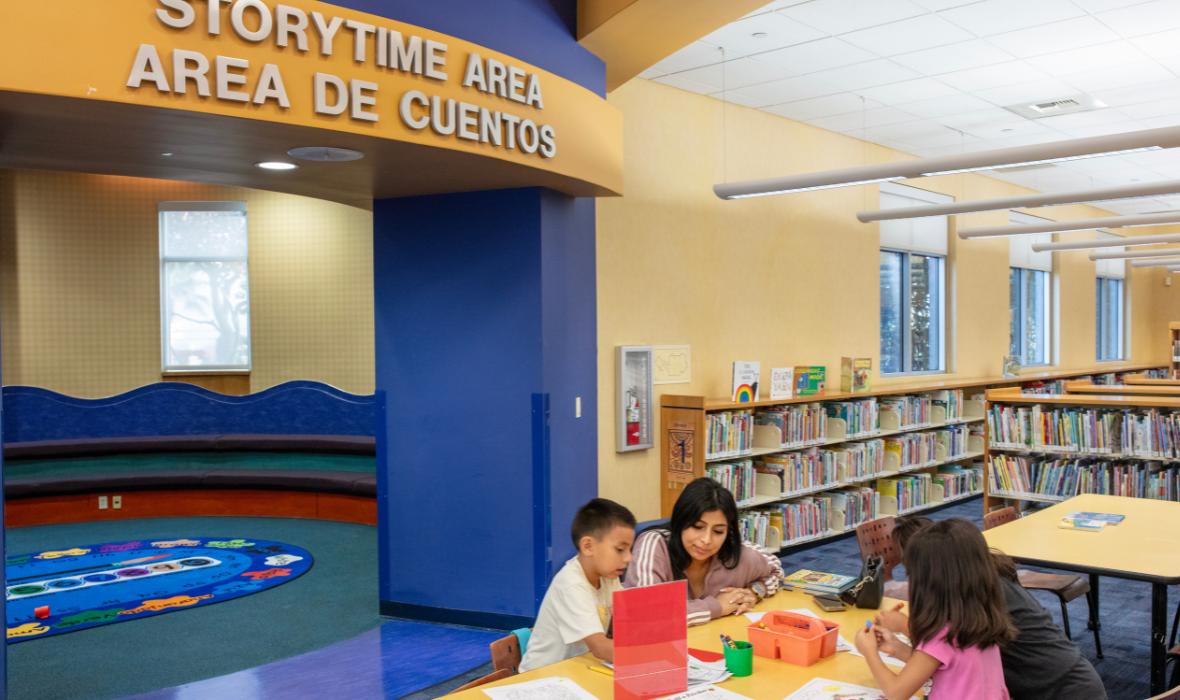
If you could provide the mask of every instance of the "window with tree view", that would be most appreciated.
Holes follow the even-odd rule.
[[[945,285],[945,259],[940,256],[901,251],[881,250],[880,257],[881,301],[881,373],[935,372],[944,370],[943,336]]]
[[[1010,354],[1019,357],[1022,366],[1049,364],[1049,271],[1010,267]]]
[[[1123,280],[1109,277],[1097,277],[1096,314],[1097,342],[1096,355],[1098,361],[1119,360],[1123,358]]]
[[[250,346],[247,219],[245,202],[168,202],[160,204],[160,238],[163,370],[170,371],[249,370],[251,358]]]

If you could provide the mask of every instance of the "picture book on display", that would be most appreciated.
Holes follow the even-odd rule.
[[[759,400],[760,362],[733,362],[733,391],[732,402],[737,403],[755,402]]]
[[[1104,520],[1090,520],[1068,517],[1064,517],[1058,527],[1063,529],[1094,532],[1102,530],[1107,524]]]
[[[795,380],[795,396],[823,395],[825,391],[825,382],[826,368],[819,366],[795,366],[794,370]]]
[[[788,399],[792,398],[794,387],[794,367],[786,368],[774,368],[771,372],[771,383],[770,400]]]
[[[841,372],[841,392],[859,393],[871,391],[872,362],[871,358],[850,358],[844,357],[842,361]]]
[[[1102,521],[1112,526],[1120,523],[1126,516],[1118,514],[1111,514],[1092,512],[1082,512],[1075,511],[1068,513],[1065,517],[1067,518],[1096,521]]]
[[[822,593],[829,593],[834,594],[842,592],[852,586],[857,579],[853,576],[846,576],[831,574],[809,570],[800,570],[782,579],[784,586],[798,590]]]

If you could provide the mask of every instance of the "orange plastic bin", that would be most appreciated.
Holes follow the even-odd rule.
[[[809,666],[835,653],[837,648],[839,627],[838,623],[784,611],[773,611],[765,614],[759,623],[748,624],[748,634],[755,655],[771,659],[779,658],[788,663],[800,666]]]

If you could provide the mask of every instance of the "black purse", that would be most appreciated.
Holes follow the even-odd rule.
[[[884,595],[884,584],[882,571],[884,566],[883,558],[878,556],[870,556],[864,561],[859,583],[852,588],[840,594],[841,601],[848,605],[864,609],[879,609]]]

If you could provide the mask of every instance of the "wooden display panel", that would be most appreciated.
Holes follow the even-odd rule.
[[[661,470],[661,517],[666,518],[670,517],[674,505],[685,485],[695,479],[704,476],[706,447],[705,440],[705,397],[691,396],[663,395],[661,400],[660,442]]]

